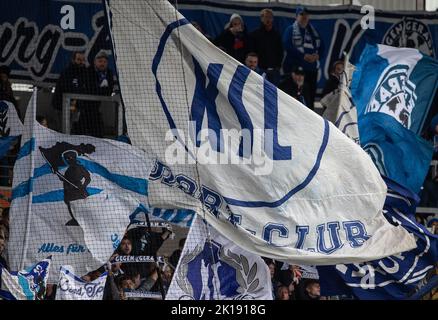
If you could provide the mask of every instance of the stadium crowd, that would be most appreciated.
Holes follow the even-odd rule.
[[[315,106],[319,59],[325,49],[316,29],[311,25],[309,13],[305,7],[299,7],[296,12],[296,21],[282,32],[274,27],[274,15],[271,9],[263,9],[260,14],[261,25],[258,29],[251,31],[246,29],[244,20],[237,12],[231,16],[222,33],[214,39],[203,31],[199,23],[193,22],[194,26],[218,47],[265,78],[285,92],[313,110]],[[164,243],[172,234],[171,230],[144,226],[129,228],[116,251],[106,265],[82,277],[83,281],[92,281],[108,270],[108,278],[105,289],[104,300],[146,299],[141,297],[126,297],[126,292],[131,290],[155,293],[159,296],[167,292],[184,245],[184,237],[179,243],[179,247],[169,256],[164,258],[164,262],[114,262],[115,258],[121,256],[149,256],[158,261],[157,253]],[[71,93],[109,96],[113,94],[117,86],[114,75],[108,66],[108,53],[101,49],[94,58],[92,64],[87,67],[84,52],[73,52],[70,63],[61,74],[57,82],[52,101],[52,106],[61,122],[62,98],[64,93]],[[291,265],[269,259],[265,259],[270,271],[274,299],[283,300],[311,300],[328,299],[321,296],[318,279],[307,279],[302,277],[302,271],[299,266]],[[420,207],[438,207],[438,93],[434,100],[423,137],[435,143],[434,161],[423,185]],[[100,137],[104,136],[102,115],[99,110],[100,102],[72,100],[70,108],[72,123],[72,133]],[[9,233],[9,208],[2,210],[0,225],[0,263],[7,268],[7,244]],[[18,149],[19,142],[12,147],[8,156],[0,160],[2,165],[1,186],[11,187],[12,182],[12,169]],[[0,66],[0,100],[7,100],[17,105],[9,79],[10,69],[6,66]],[[324,96],[338,87],[345,66],[342,61],[336,61],[323,91]],[[426,214],[417,214],[417,220],[438,233],[438,219],[432,219]],[[46,299],[55,299],[56,285],[48,285]],[[51,127],[44,116],[40,115],[37,121],[46,126]],[[352,299],[352,297],[331,297],[331,299]],[[438,293],[436,289],[431,295],[438,300]],[[17,107],[19,117],[24,118]]]

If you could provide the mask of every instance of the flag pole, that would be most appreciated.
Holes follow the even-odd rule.
[[[29,236],[30,228],[31,212],[32,208],[33,192],[32,188],[33,186],[33,180],[34,158],[34,154],[31,145],[31,150],[29,155],[30,159],[29,184],[30,184],[29,188],[28,201],[27,214],[25,226],[26,229],[25,234],[23,241],[23,247],[22,256],[20,264],[20,270],[24,269],[24,262],[27,251],[28,240]],[[26,117],[25,122],[27,126],[27,130],[30,130],[29,135],[32,140],[34,136],[34,124],[36,112],[37,88],[38,87],[34,86],[33,93],[31,98],[31,102],[27,107],[32,109],[26,111]],[[30,120],[32,125],[28,125]],[[32,119],[28,119],[29,116]]]

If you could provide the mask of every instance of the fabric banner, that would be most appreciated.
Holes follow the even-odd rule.
[[[98,268],[107,262],[122,238],[129,223],[129,216],[140,203],[147,203],[147,180],[152,164],[143,151],[124,143],[114,141],[83,136],[71,136],[61,134],[40,126],[34,119],[35,96],[33,96],[28,107],[26,117],[26,129],[22,138],[22,146],[15,164],[10,219],[9,261],[12,268],[17,269],[40,260],[43,255],[52,254],[54,270],[50,275],[49,282],[55,284],[58,280],[58,270],[61,265],[72,265],[76,274],[83,275]]]
[[[244,249],[258,255],[289,262],[310,265],[363,262],[412,249],[415,245],[414,239],[402,227],[395,227],[387,222],[381,211],[386,193],[386,186],[368,155],[357,145],[331,124],[248,69],[214,46],[166,1],[128,1],[112,0],[107,2],[122,94],[126,105],[127,124],[132,143],[158,158],[150,177],[153,186],[161,181],[161,191],[149,195],[150,206],[159,208],[174,207],[193,209],[206,213],[206,219],[218,232]]]
[[[339,88],[323,97],[320,101],[321,105],[326,109],[324,112],[323,117],[332,123],[348,137],[358,144],[360,144],[359,137],[359,133],[356,107],[354,104],[349,88],[350,81],[351,83],[354,66],[347,61],[344,74],[341,77],[341,81]]]
[[[417,223],[415,217],[415,210],[419,200],[418,196],[394,182],[386,178],[388,186],[388,194],[384,208],[387,219],[393,223],[402,225],[406,230],[415,236],[417,245],[415,249],[382,259],[359,264],[342,265],[318,267],[321,287],[321,295],[353,295],[360,299],[384,300],[407,299],[413,292],[419,282],[426,277],[429,271],[433,269],[438,259],[438,236],[432,234],[422,225]]]
[[[432,160],[433,150],[432,146],[425,140],[417,136],[411,131],[405,128],[391,116],[378,112],[373,112],[365,115],[359,121],[359,128],[362,147],[371,157],[381,174],[390,178],[412,191],[416,193],[420,191]]]
[[[59,274],[59,280],[57,288],[55,300],[102,300],[103,298],[104,290],[107,277],[107,272],[105,272],[96,279],[92,281],[88,282],[84,281],[73,272],[74,269],[70,266],[61,266]]]
[[[188,209],[172,209],[150,208],[144,205],[140,205],[130,216],[130,220],[131,224],[142,224],[146,225],[146,215],[149,214],[150,220],[167,221],[171,223],[180,227],[190,227],[192,223],[193,219],[196,214],[195,211]],[[150,192],[154,192],[155,187],[153,182],[149,184]]]
[[[10,272],[7,270],[0,264],[0,299],[11,300],[43,300],[50,269],[51,257],[49,257],[31,266],[17,272]]]
[[[197,216],[190,230],[166,297],[166,300],[242,300],[250,299],[263,300],[272,300],[272,290],[269,270],[263,259],[242,249],[231,241],[225,238],[205,222],[201,217]]]
[[[359,120],[364,116],[373,112],[384,113],[391,116],[408,129],[419,135],[422,129],[435,93],[438,86],[438,61],[422,54],[419,50],[408,48],[398,48],[382,45],[373,46],[369,44],[364,50],[355,71],[351,88],[352,95],[357,107]]]

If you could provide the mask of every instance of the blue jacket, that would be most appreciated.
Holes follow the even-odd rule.
[[[322,43],[320,38],[313,26],[309,23],[306,28],[301,28],[295,20],[295,23],[286,28],[282,38],[283,46],[286,51],[286,57],[283,64],[283,69],[285,73],[290,73],[295,66],[302,66],[305,71],[316,71],[319,67],[319,61],[312,63],[310,63],[304,60],[304,55],[316,53],[322,56],[323,48]]]

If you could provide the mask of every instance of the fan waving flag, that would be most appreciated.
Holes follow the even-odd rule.
[[[56,300],[102,300],[104,292],[105,285],[107,278],[107,272],[105,272],[96,279],[92,281],[88,282],[85,281],[76,275],[75,275],[71,266],[62,266],[60,270],[60,274],[56,294]]]
[[[15,164],[14,171],[10,224],[9,261],[12,268],[19,269],[40,260],[49,253],[53,256],[53,270],[48,281],[55,284],[58,280],[58,271],[61,265],[71,265],[80,276],[98,268],[107,262],[119,243],[129,222],[129,215],[142,203],[147,204],[148,178],[153,162],[143,151],[124,143],[84,136],[73,136],[61,134],[43,127],[35,121],[35,97],[33,96],[27,111],[21,148]]]
[[[7,270],[0,264],[0,298],[7,300],[41,300],[44,298],[47,281],[49,275],[51,260],[51,256],[34,265],[17,272],[10,272]]]
[[[438,258],[438,236],[430,233],[427,228],[417,223],[415,217],[415,210],[419,200],[418,196],[393,181],[386,179],[388,187],[388,193],[384,208],[387,219],[401,225],[409,232],[415,235],[417,245],[415,249],[382,259],[359,264],[355,264],[318,267],[322,295],[353,295],[360,299],[386,300],[407,299],[420,281],[424,279],[430,270],[434,268]]]
[[[150,206],[161,208],[185,208],[206,213],[205,219],[223,236],[237,244],[243,249],[258,255],[294,263],[313,265],[360,262],[379,258],[411,249],[415,246],[415,240],[403,228],[390,225],[381,213],[387,189],[368,155],[331,124],[216,47],[204,37],[167,1],[108,0],[106,4],[122,94],[125,103],[128,129],[132,143],[159,158],[151,174],[151,180],[161,183],[162,188],[149,197]]]
[[[243,300],[247,299],[264,300],[272,300],[272,289],[269,269],[263,259],[242,249],[230,240],[223,237],[203,220],[200,216],[196,216],[188,235],[187,240],[166,297],[167,300]]]

